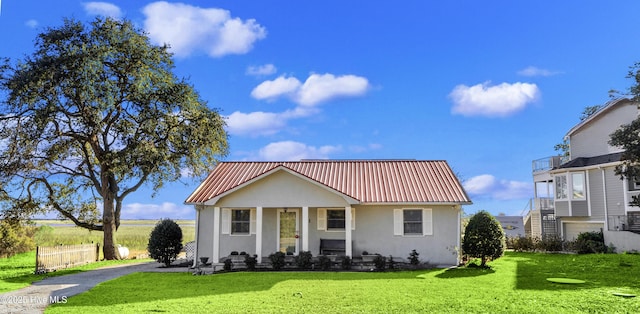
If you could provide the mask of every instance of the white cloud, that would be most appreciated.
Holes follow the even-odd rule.
[[[286,125],[286,119],[283,119],[282,114],[267,112],[258,112],[244,113],[236,111],[227,117],[227,130],[230,134],[255,136],[262,135],[270,135],[276,133]]]
[[[466,191],[471,195],[473,195],[501,200],[526,199],[532,197],[533,193],[533,184],[528,182],[505,180],[499,180],[492,175],[486,174],[473,177],[465,181],[463,185]]]
[[[143,12],[146,17],[144,24],[151,40],[159,44],[169,44],[176,56],[185,57],[198,52],[207,54],[213,57],[219,57],[230,54],[244,54],[251,50],[255,42],[266,37],[266,29],[257,23],[254,19],[242,20],[238,18],[233,18],[228,10],[216,8],[202,8],[182,3],[170,3],[162,1],[151,3],[143,8]]]
[[[297,78],[281,76],[273,80],[268,80],[263,82],[253,89],[250,95],[256,99],[260,99],[271,100],[283,95],[290,95],[291,97],[295,97],[295,93],[300,89],[301,83]]]
[[[303,159],[328,159],[330,154],[338,152],[342,149],[340,146],[335,146],[327,145],[319,147],[309,146],[303,143],[292,141],[283,141],[271,143],[260,149],[259,154],[260,159],[270,161],[297,161]]]
[[[369,83],[367,79],[363,77],[352,75],[347,75],[337,76],[327,73],[325,74],[311,74],[303,84],[296,78],[281,76],[273,80],[267,80],[257,86],[251,93],[252,97],[261,100],[272,100],[283,96],[287,97],[297,104],[310,107],[329,100],[342,97],[352,97],[364,95],[369,88]]]
[[[118,19],[122,16],[122,12],[119,7],[111,3],[105,2],[86,2],[82,4],[86,13],[90,15],[97,15],[115,18]]]
[[[528,66],[528,67],[517,72],[518,75],[530,77],[541,76],[551,76],[559,74],[561,74],[561,72],[557,71],[553,71],[545,69],[538,68],[534,66]]]
[[[249,66],[246,71],[247,76],[248,75],[257,76],[265,76],[269,75],[274,74],[277,72],[277,68],[272,64],[264,64],[266,65],[256,66]]]
[[[124,205],[121,213],[122,219],[158,219],[162,218],[179,219],[194,219],[194,210],[192,206],[180,205],[170,202],[164,202],[161,204],[153,204],[131,203]]]
[[[465,85],[457,85],[449,95],[454,104],[452,109],[452,113],[467,116],[482,116],[493,117],[497,116],[501,117],[513,114],[525,108],[526,105],[536,100],[539,96],[540,92],[536,84],[518,82],[513,84],[505,83],[498,85],[490,86],[488,82],[483,84],[478,84],[470,87]]]
[[[37,20],[33,19],[30,19],[25,22],[25,24],[26,26],[33,29],[37,27],[39,24]]]

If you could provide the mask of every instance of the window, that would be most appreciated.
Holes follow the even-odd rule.
[[[567,199],[568,191],[567,178],[565,175],[555,176],[555,183],[556,199]]]
[[[585,199],[584,173],[572,173],[572,199]]]
[[[415,210],[411,209],[403,210],[403,217],[404,235],[422,235],[422,210],[417,209]]]
[[[393,213],[394,219],[394,235],[399,236],[422,236],[433,235],[432,213],[432,209],[428,208],[408,208],[406,209],[394,209]]]
[[[251,218],[250,209],[241,209],[239,210],[231,210],[231,234],[249,234],[250,232]]]
[[[344,230],[345,228],[345,212],[342,208],[342,210],[338,210],[328,209],[327,212],[327,230]]]

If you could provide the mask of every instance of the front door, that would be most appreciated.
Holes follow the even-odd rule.
[[[297,255],[298,254],[299,232],[298,221],[299,209],[278,209],[278,249],[280,252],[287,253],[291,252],[292,254]]]

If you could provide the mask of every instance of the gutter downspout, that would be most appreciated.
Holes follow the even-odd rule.
[[[461,263],[462,252],[461,241],[462,236],[461,231],[461,226],[462,208],[460,205],[456,205],[453,207],[457,208],[458,212],[457,219],[457,235],[458,233],[457,242],[457,246],[458,250],[456,260],[457,258],[457,265],[460,265]]]

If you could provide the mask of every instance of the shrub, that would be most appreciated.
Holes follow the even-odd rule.
[[[341,256],[341,268],[344,270],[350,270],[352,266],[352,259],[348,256]]]
[[[411,251],[408,258],[411,265],[418,265],[420,262],[419,257],[418,259],[419,254],[415,249]]]
[[[268,257],[272,267],[275,270],[281,270],[285,265],[285,253],[281,252],[277,252],[270,254],[269,257]]]
[[[395,269],[396,267],[396,262],[394,260],[392,255],[389,256],[388,264],[388,268],[391,269]]]
[[[303,269],[310,269],[312,266],[312,253],[309,251],[301,251],[298,256],[296,256],[294,260],[297,267]]]
[[[228,258],[224,260],[223,270],[228,271],[232,270],[233,263],[232,259]]]
[[[517,252],[519,252],[534,251],[536,247],[536,242],[537,242],[534,238],[526,236],[524,237],[520,236],[522,237],[511,237],[506,240],[511,243],[510,245],[513,250]],[[509,244],[507,244],[507,247],[509,247]]]
[[[599,253],[607,253],[607,248],[604,242],[603,232],[582,232],[584,233],[579,233],[576,239],[576,249],[578,254]]]
[[[182,249],[182,231],[179,225],[171,219],[163,219],[157,223],[155,227],[151,232],[147,248],[149,253],[149,256],[160,263],[164,263],[167,267],[174,261]]]
[[[541,250],[549,252],[555,252],[562,251],[564,242],[558,235],[547,235],[543,237],[536,243],[536,247]]]
[[[384,271],[386,268],[386,258],[383,256],[378,254],[374,259],[373,261],[375,266],[375,270],[378,271]]]
[[[230,255],[233,256],[239,255],[238,251],[231,251]]]
[[[256,269],[257,261],[258,256],[255,253],[253,256],[249,255],[245,255],[245,257],[244,261],[247,268],[247,270],[252,271]]]
[[[324,255],[320,255],[318,258],[318,262],[320,269],[325,271],[330,269],[332,265],[332,262],[330,258]]]
[[[495,217],[485,211],[480,211],[471,217],[466,227],[463,242],[463,253],[473,257],[477,257],[481,259],[481,267],[486,267],[487,260],[495,260],[503,255],[505,247],[505,239],[504,232],[502,227]]]
[[[35,231],[34,227],[25,225],[21,222],[17,220],[5,219],[0,219],[0,257],[10,257],[16,254],[21,253],[28,252],[34,249],[35,247],[33,239],[33,235]]]

